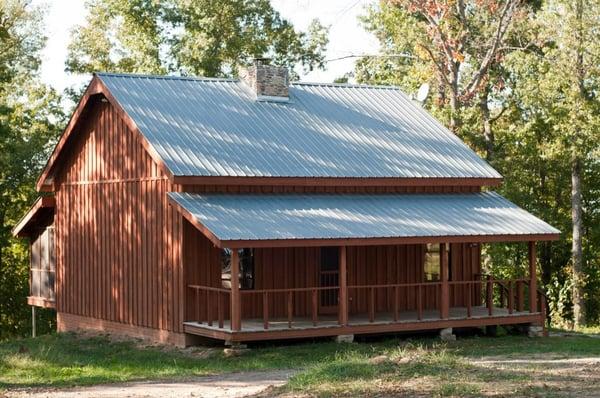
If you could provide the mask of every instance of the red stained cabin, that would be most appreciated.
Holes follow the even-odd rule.
[[[353,85],[289,83],[286,70],[257,61],[239,80],[106,74],[95,74],[37,183],[42,196],[13,232],[31,239],[30,305],[56,308],[58,331],[85,329],[100,330],[182,345],[191,344],[198,335],[233,343],[259,340],[383,333],[510,324],[543,325],[545,304],[536,286],[536,241],[555,240],[560,232],[489,189],[500,185],[502,177],[455,136],[397,88]],[[482,271],[482,245],[500,242],[528,242],[528,272],[518,279],[502,281]]]

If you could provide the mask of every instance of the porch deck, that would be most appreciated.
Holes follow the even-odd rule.
[[[449,317],[445,319],[440,318],[439,310],[424,310],[420,320],[417,311],[406,311],[399,314],[396,322],[392,313],[378,313],[375,319],[371,323],[368,314],[349,314],[348,324],[344,326],[340,325],[336,315],[320,316],[316,324],[310,317],[300,318],[294,318],[291,327],[287,319],[270,319],[266,329],[264,319],[243,319],[240,331],[232,332],[229,320],[224,320],[221,328],[217,321],[210,325],[205,322],[184,322],[184,329],[187,333],[231,341],[263,340],[301,337],[333,336],[343,334],[364,334],[438,329],[449,327],[473,327],[489,325],[501,325],[540,322],[543,318],[542,313],[532,313],[528,311],[510,311],[505,308],[494,307],[491,316],[486,306],[473,306],[469,317],[467,307],[451,307],[449,313]]]

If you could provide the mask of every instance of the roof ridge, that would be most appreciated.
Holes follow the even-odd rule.
[[[296,81],[289,84],[293,86],[295,85],[314,86],[332,87],[345,88],[360,88],[383,89],[398,91],[405,93],[401,88],[395,85],[375,85],[367,84],[345,83],[339,83],[317,82],[306,82]]]
[[[99,72],[94,72],[94,75],[101,76],[108,76],[130,78],[160,79],[171,80],[179,80],[202,81],[208,81],[231,82],[236,82],[240,79],[226,78],[207,77],[199,76],[187,76],[165,75],[140,74],[130,73]]]
[[[194,76],[161,75],[146,74],[107,72],[94,72],[94,75],[101,76],[108,76],[130,78],[161,79],[172,80],[206,81],[225,82],[229,82],[233,83],[240,82],[240,78],[220,78],[216,77]],[[365,84],[343,83],[315,82],[294,81],[290,83],[290,86],[313,86],[326,87],[349,88],[364,88],[403,91],[400,87],[393,85],[377,85]]]

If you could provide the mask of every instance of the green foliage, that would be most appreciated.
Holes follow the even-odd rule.
[[[0,3],[0,58],[0,336],[0,340],[8,336],[24,334],[29,330],[29,307],[25,304],[28,293],[28,250],[24,241],[12,237],[11,230],[37,195],[34,188],[36,178],[57,136],[57,124],[61,124],[64,117],[57,94],[38,82],[37,73],[40,63],[39,53],[45,41],[42,31],[42,11],[21,0],[11,0]],[[48,328],[51,316],[43,315],[40,327],[42,331]]]
[[[311,23],[306,32],[297,32],[290,23],[279,15],[267,0],[229,0],[225,1],[203,0],[199,1],[175,0],[160,2],[149,0],[139,0],[126,2],[115,0],[90,0],[85,4],[88,11],[86,23],[73,31],[67,62],[67,70],[77,73],[89,73],[97,71],[163,74],[170,72],[207,76],[229,76],[237,74],[237,66],[246,64],[254,57],[271,57],[274,63],[292,68],[299,65],[308,70],[324,67],[324,53],[327,42],[327,29],[316,20]]]
[[[500,191],[513,201],[561,230],[560,242],[538,244],[538,256],[543,285],[549,291],[554,320],[569,321],[572,314],[570,289],[572,285],[571,248],[571,163],[574,155],[583,160],[584,260],[586,295],[589,321],[600,319],[600,300],[595,293],[600,285],[600,201],[600,162],[600,103],[597,99],[600,70],[600,34],[597,28],[600,4],[597,0],[585,0],[583,18],[577,18],[574,1],[523,2],[515,12],[502,45],[482,82],[477,96],[469,96],[466,91],[475,71],[480,67],[485,40],[491,40],[491,28],[500,14],[490,15],[506,5],[508,1],[496,0],[455,2],[421,2],[399,0],[380,2],[370,7],[363,19],[363,25],[379,39],[384,57],[363,59],[358,62],[355,72],[358,80],[366,83],[395,84],[413,93],[426,81],[433,87],[431,100],[425,106],[451,126],[451,114],[456,111],[447,100],[452,91],[443,82],[439,68],[440,31],[444,32],[453,51],[462,48],[454,59],[460,71],[459,90],[461,128],[455,130],[472,148],[487,157],[505,179]],[[490,271],[504,277],[526,275],[526,246],[516,244],[495,244],[485,247],[486,266]],[[466,4],[466,18],[459,18],[459,4]],[[444,71],[452,69],[445,63]],[[581,55],[582,63],[575,62]]]

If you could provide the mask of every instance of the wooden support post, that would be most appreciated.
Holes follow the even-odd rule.
[[[241,331],[241,305],[239,283],[240,268],[239,263],[239,257],[237,249],[232,249],[231,256],[231,303],[231,329],[234,331]]]
[[[531,313],[537,312],[537,285],[536,262],[536,247],[534,241],[530,241],[528,246],[529,250],[529,273],[530,277],[529,288],[529,304]]]
[[[348,301],[347,278],[347,253],[346,246],[340,246],[339,251],[339,303],[338,307],[339,313],[339,324],[342,326],[346,326],[348,323]]]
[[[450,303],[449,290],[448,277],[449,273],[448,266],[448,253],[447,248],[445,243],[440,243],[440,259],[441,265],[440,269],[441,273],[440,277],[441,281],[441,293],[440,310],[440,314],[442,319],[447,319],[449,316],[449,307]]]

